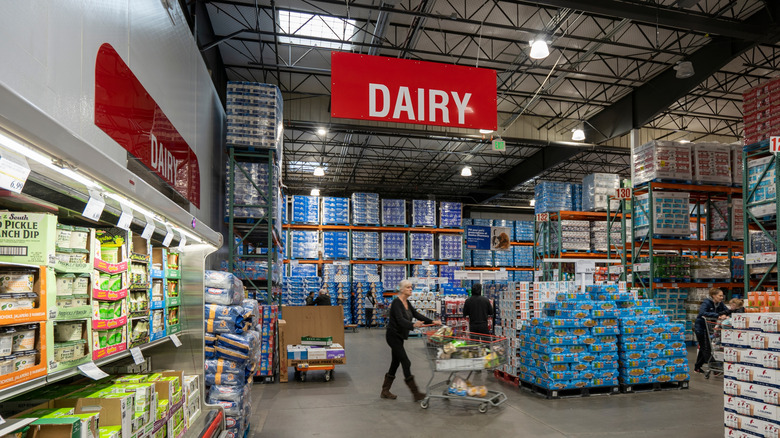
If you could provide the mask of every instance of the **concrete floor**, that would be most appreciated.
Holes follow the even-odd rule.
[[[476,404],[432,399],[429,408],[425,410],[411,400],[411,395],[399,377],[392,391],[399,396],[396,400],[379,399],[379,394],[383,376],[390,361],[390,351],[384,340],[384,329],[361,330],[357,333],[347,333],[346,342],[348,365],[337,367],[332,381],[325,383],[322,372],[311,372],[304,383],[292,381],[288,383],[256,384],[253,391],[253,413],[251,433],[254,437],[431,437],[492,436],[592,438],[601,437],[723,437],[723,378],[704,379],[703,375],[693,375],[689,390],[679,390],[555,400],[547,400],[498,382],[491,374],[485,373],[473,380],[486,384],[491,389],[505,392],[509,399],[498,408],[490,408],[486,414],[478,413]],[[422,388],[431,376],[421,338],[412,338],[405,344],[417,382]],[[436,379],[446,379],[446,374],[437,372]],[[689,349],[689,359],[695,356],[695,349]]]

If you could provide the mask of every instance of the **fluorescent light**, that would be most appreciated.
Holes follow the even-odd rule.
[[[320,166],[316,166],[313,172],[313,174],[314,176],[321,177],[325,175],[324,169]]]
[[[317,129],[317,133],[319,136],[323,136],[327,134],[328,133],[327,129],[321,127]]]
[[[680,79],[684,79],[692,77],[695,73],[694,67],[690,61],[683,61],[678,63],[673,67],[676,72],[676,78]]]
[[[535,198],[532,198],[529,202],[530,206],[535,206],[536,200],[535,202]]]
[[[530,41],[531,46],[530,55],[529,53],[530,58],[535,59],[543,59],[550,55],[549,49],[546,41],[540,39]]]
[[[490,134],[494,132],[493,130],[489,129],[480,129],[479,132],[481,134]]]
[[[682,139],[677,141],[680,143],[690,143],[690,140],[684,139]]]
[[[572,130],[572,140],[575,141],[580,141],[585,140],[585,135],[583,129],[579,128],[577,128]]]
[[[313,196],[320,196],[320,190],[318,188],[314,188],[313,190],[312,188],[310,195]]]
[[[467,177],[472,176],[472,172],[471,167],[467,166],[462,167],[461,176]]]

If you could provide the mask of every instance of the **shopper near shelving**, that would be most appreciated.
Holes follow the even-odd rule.
[[[406,383],[412,393],[415,402],[425,399],[425,394],[419,391],[411,371],[411,362],[404,348],[404,340],[408,339],[409,331],[420,327],[424,324],[433,324],[440,325],[441,321],[428,318],[416,311],[408,299],[412,295],[413,284],[408,280],[403,280],[399,283],[397,297],[391,302],[386,334],[386,341],[392,350],[392,358],[389,370],[385,375],[380,398],[394,399],[398,396],[391,393],[390,389],[394,380],[397,369],[401,364]]]
[[[373,312],[376,304],[376,300],[374,296],[373,291],[369,290],[366,295],[364,300],[365,320],[365,324],[367,328],[370,328],[373,324],[372,325],[373,319]]]
[[[482,296],[482,285],[478,283],[472,286],[471,295],[464,303],[463,308],[463,314],[464,318],[469,318],[469,331],[475,333],[486,334],[490,334],[488,322],[494,311],[489,299],[486,297]]]
[[[319,291],[319,295],[317,297],[314,301],[314,305],[319,306],[330,306],[331,304],[331,299],[328,293],[327,289],[324,288]]]
[[[710,298],[705,299],[700,306],[699,312],[696,319],[694,329],[699,347],[697,358],[694,369],[695,373],[703,373],[701,368],[703,364],[708,362],[711,354],[711,346],[706,325],[706,319],[723,321],[733,312],[724,304],[724,294],[722,290],[718,288],[711,288],[709,292]]]
[[[305,300],[307,306],[311,306],[315,305],[315,300],[314,293],[315,292],[311,291]]]

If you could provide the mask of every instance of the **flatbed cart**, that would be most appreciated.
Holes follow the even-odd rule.
[[[458,372],[469,371],[465,379],[468,381],[474,371],[485,370],[491,370],[505,363],[507,359],[508,343],[506,338],[467,332],[456,332],[451,335],[442,335],[435,331],[425,334],[426,352],[433,372],[426,387],[426,397],[419,403],[424,410],[428,408],[430,399],[435,398],[450,400],[460,400],[465,402],[478,404],[479,413],[486,413],[490,406],[499,406],[507,400],[507,396],[502,392],[488,390],[484,397],[454,394],[450,392],[450,387]],[[450,372],[446,380],[433,384],[436,372]]]
[[[307,362],[305,363],[301,363],[296,365],[294,375],[295,379],[304,382],[306,379],[306,375],[308,371],[325,371],[324,377],[326,382],[331,380],[333,376],[334,365],[311,365]]]
[[[724,366],[723,362],[724,358],[724,349],[721,340],[723,326],[721,320],[709,318],[704,318],[708,337],[708,342],[710,343],[711,353],[707,363],[708,367],[705,373],[705,379],[709,379],[711,373],[719,373],[723,376],[724,370]]]

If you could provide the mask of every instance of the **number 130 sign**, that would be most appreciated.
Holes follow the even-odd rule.
[[[619,199],[631,199],[632,193],[632,189],[630,188],[619,188],[617,189],[616,189],[614,194],[614,198]]]

